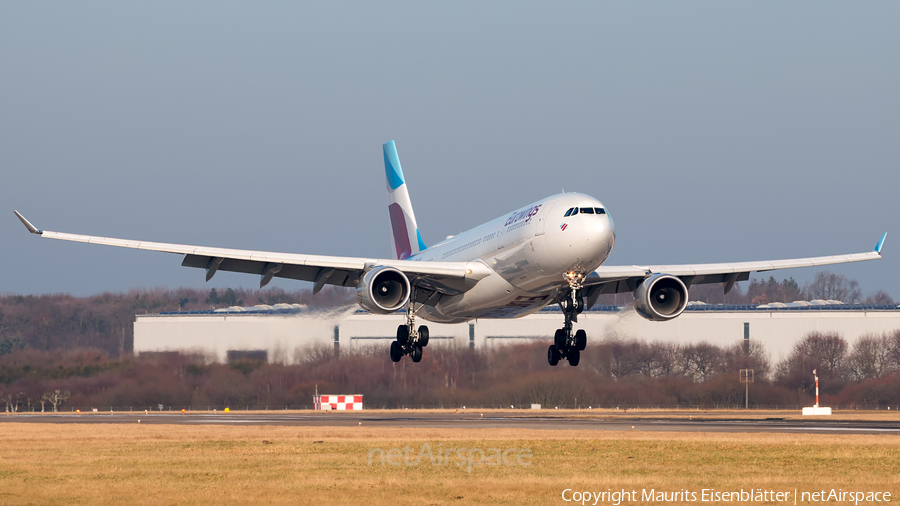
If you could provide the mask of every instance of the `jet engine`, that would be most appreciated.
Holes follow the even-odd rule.
[[[672,319],[680,315],[687,306],[688,298],[688,290],[684,283],[677,277],[672,275],[659,273],[646,278],[640,286],[634,291],[634,307],[641,316],[652,321],[664,321]]]
[[[391,313],[403,307],[406,303],[410,295],[410,284],[406,275],[401,271],[395,268],[386,266],[378,266],[365,273],[356,288],[356,298],[359,305],[364,309],[375,314],[386,314]]]

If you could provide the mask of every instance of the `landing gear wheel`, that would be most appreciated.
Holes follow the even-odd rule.
[[[566,334],[564,329],[556,329],[554,337],[554,344],[557,349],[563,349],[566,345]]]
[[[414,345],[410,353],[412,361],[417,363],[421,361],[423,355],[423,351],[422,347],[418,345]]]
[[[548,362],[551,366],[555,366],[559,363],[561,356],[559,350],[555,345],[551,345],[548,349]]]
[[[429,341],[429,332],[428,327],[423,325],[419,327],[418,332],[418,344],[423,348],[427,346]]]
[[[567,358],[569,365],[574,367],[578,365],[580,361],[580,351],[577,349],[573,349],[568,351]]]
[[[583,351],[586,347],[586,333],[583,329],[579,329],[575,334],[575,348],[579,351]]]
[[[405,325],[399,325],[397,331],[397,335],[396,340],[401,347],[407,345],[409,338],[409,326]]]
[[[563,311],[578,314],[582,313],[585,305],[584,298],[579,296],[580,297],[576,297],[574,302],[572,298],[568,297],[563,301]]]
[[[399,362],[403,355],[402,347],[400,345],[397,341],[392,341],[390,349],[390,357],[393,362]]]

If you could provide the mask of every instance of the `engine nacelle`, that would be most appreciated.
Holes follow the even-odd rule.
[[[652,321],[664,321],[672,319],[680,315],[686,307],[688,302],[688,290],[684,283],[677,277],[672,275],[659,273],[646,278],[640,286],[634,292],[634,307],[641,316]]]
[[[406,275],[401,271],[395,268],[386,266],[378,266],[365,273],[356,288],[356,298],[359,305],[364,309],[375,314],[386,314],[391,313],[403,307],[408,301],[410,294],[410,284]]]

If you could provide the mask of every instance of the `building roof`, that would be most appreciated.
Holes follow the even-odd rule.
[[[234,306],[223,308],[205,310],[161,312],[159,315],[175,315],[179,316],[190,315],[211,315],[234,314],[297,314],[309,311],[306,305],[298,304],[288,304],[283,303],[272,305],[259,305],[246,307]]]

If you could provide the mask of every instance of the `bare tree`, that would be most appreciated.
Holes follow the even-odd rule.
[[[609,359],[611,377],[622,378],[632,375],[641,375],[652,378],[684,374],[684,362],[683,350],[681,346],[673,343],[658,342],[648,343],[637,341],[616,341],[609,345],[610,355]]]
[[[5,411],[14,413],[18,411],[18,406],[22,397],[25,394],[13,385],[13,386],[0,390],[0,399],[5,405]]]
[[[724,351],[725,370],[736,373],[742,369],[753,369],[755,378],[761,380],[766,378],[771,370],[771,366],[768,353],[762,343],[756,339],[749,342],[749,354],[745,351],[743,339],[733,345]]]
[[[673,343],[659,342],[653,342],[650,346],[654,358],[655,376],[660,377],[677,375],[680,373],[679,368],[679,360],[680,350],[678,345]]]
[[[722,350],[716,346],[708,343],[700,343],[683,346],[681,351],[682,365],[685,376],[692,378],[696,382],[705,381],[722,369],[723,361]]]
[[[635,372],[648,377],[653,377],[657,376],[656,369],[656,358],[651,346],[643,342],[633,343],[633,354],[631,357],[631,369]]]
[[[894,330],[893,332],[886,334],[886,337],[890,362],[889,367],[891,373],[896,372],[900,372],[900,330]]]
[[[821,368],[827,372],[832,372],[838,375],[842,370],[848,346],[847,342],[838,334],[825,334],[814,332],[808,335],[804,340],[798,343],[798,347],[808,356],[812,358],[819,363]]]
[[[845,303],[857,303],[861,298],[862,294],[857,281],[849,279],[843,275],[834,273],[827,271],[821,271],[816,274],[813,282],[806,285],[805,292],[809,299],[839,300]]]
[[[864,301],[865,304],[880,305],[895,305],[898,303],[888,294],[882,290],[878,290],[878,291],[866,297]]]
[[[847,358],[846,364],[848,379],[859,381],[884,377],[890,371],[891,353],[889,335],[876,336],[872,335],[864,335],[859,338]]]
[[[610,365],[609,367],[610,375],[614,378],[622,378],[640,372],[640,357],[641,343],[634,341],[623,342],[616,340],[608,344]]]
[[[847,341],[837,334],[827,334],[816,332],[812,332],[799,342],[795,344],[790,355],[778,365],[777,377],[780,382],[792,388],[796,388],[802,392],[809,391],[813,385],[812,371],[817,369],[819,377],[828,377],[832,385],[832,378],[840,379],[844,377],[844,363],[848,346]]]
[[[54,391],[43,393],[42,400],[50,404],[53,408],[53,412],[58,412],[58,406],[60,405],[70,398],[71,394],[69,391],[61,391],[58,389],[52,390]],[[42,412],[43,410],[43,402],[42,404]]]

